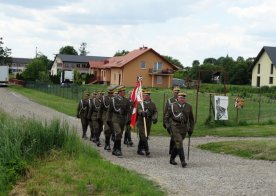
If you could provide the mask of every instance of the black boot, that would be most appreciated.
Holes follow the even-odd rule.
[[[125,131],[124,136],[124,144],[127,145],[128,145],[128,135],[127,131]]]
[[[117,144],[117,149],[114,154],[116,156],[122,156],[121,145],[121,140],[115,140],[115,141]]]
[[[181,149],[178,149],[178,153],[180,158],[181,164],[183,168],[187,166],[187,163],[185,161],[184,149],[183,148],[179,148]]]
[[[150,154],[149,150],[148,141],[146,141],[148,140],[144,141],[144,144],[146,156],[149,156]]]
[[[131,137],[131,132],[130,130],[127,136],[128,136],[128,144],[131,146],[133,146],[133,143]]]
[[[138,147],[137,154],[141,155],[145,155],[143,151],[142,150],[143,143],[140,139],[138,145]]]
[[[116,152],[118,148],[118,143],[115,139],[114,144],[112,152],[112,155],[116,155]]]
[[[177,155],[177,150],[178,149],[174,148],[171,150],[170,163],[170,164],[175,165],[177,165],[177,162],[175,162],[175,159]]]
[[[104,150],[110,151],[111,150],[110,145],[110,136],[106,136],[105,139],[105,145]]]

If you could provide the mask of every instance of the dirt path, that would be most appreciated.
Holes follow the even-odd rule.
[[[214,137],[192,138],[190,161],[188,161],[188,167],[184,169],[179,166],[173,166],[168,163],[169,159],[168,150],[169,137],[151,137],[149,142],[151,154],[150,158],[140,156],[136,154],[137,147],[127,147],[123,144],[122,149],[125,158],[118,158],[103,150],[103,147],[97,148],[92,142],[91,145],[99,150],[102,156],[114,163],[144,175],[144,176],[157,182],[167,191],[169,195],[193,195],[197,196],[202,195],[258,195],[276,196],[276,163],[270,161],[252,160],[248,160],[228,155],[211,153],[211,152],[201,150],[196,148],[197,144],[207,143],[213,141],[244,140],[242,139],[276,140],[276,138],[220,138]],[[73,117],[68,116],[46,107],[33,102],[27,98],[10,91],[6,88],[0,88],[0,109],[14,116],[23,116],[27,118],[33,118],[41,120],[49,120],[56,118],[66,121],[77,129],[80,135],[80,121]],[[134,144],[137,144],[137,136],[133,133]],[[183,143],[187,147],[187,140]]]

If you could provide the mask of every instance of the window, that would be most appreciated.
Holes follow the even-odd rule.
[[[273,77],[269,77],[269,84],[273,84]]]
[[[163,79],[162,76],[157,76],[157,84],[162,84],[163,83],[162,80]]]
[[[260,64],[258,64],[258,72],[256,73],[260,74]]]
[[[145,61],[141,61],[140,67],[142,68],[140,69],[146,69],[146,65]]]
[[[257,77],[257,82],[256,86],[259,87],[260,87],[260,76]]]
[[[154,69],[154,71],[158,71],[162,70],[162,66],[163,66],[162,62],[155,62],[154,65],[153,71]]]
[[[272,63],[271,65],[271,69],[270,74],[273,74],[273,68],[274,68]]]

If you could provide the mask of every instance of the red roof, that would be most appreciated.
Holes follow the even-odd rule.
[[[99,62],[89,61],[90,67],[93,68],[111,68],[115,67],[120,68],[145,53],[151,50],[153,52],[169,64],[175,69],[179,69],[178,68],[169,62],[158,53],[151,48],[143,47],[140,48],[135,50],[134,50],[123,56],[121,56],[111,57],[101,64]]]

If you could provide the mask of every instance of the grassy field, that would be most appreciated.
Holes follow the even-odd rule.
[[[261,137],[266,136],[276,135],[276,128],[275,123],[276,113],[275,104],[269,103],[263,103],[262,108],[263,118],[261,118],[261,122],[257,125],[256,113],[258,113],[258,107],[256,107],[257,102],[248,102],[244,108],[245,109],[240,110],[240,125],[236,127],[235,121],[230,119],[235,117],[236,108],[230,106],[234,104],[234,99],[230,98],[229,113],[230,122],[220,122],[206,127],[204,123],[209,114],[209,94],[201,94],[199,99],[198,122],[195,127],[194,136],[204,136],[208,135],[227,136],[241,136],[245,137],[250,136],[257,136]],[[20,93],[34,101],[41,104],[52,108],[63,113],[73,116],[76,116],[76,109],[78,101],[71,99],[66,99],[61,97],[31,89],[14,86],[10,86],[10,90]],[[152,89],[152,100],[156,103],[158,110],[159,120],[157,124],[152,126],[152,135],[161,135],[168,136],[167,131],[163,128],[162,121],[164,100],[171,94],[171,90],[167,89]],[[193,105],[195,114],[195,99],[196,95],[194,90],[189,90],[187,100]]]
[[[209,150],[213,152],[219,153],[230,154],[250,159],[258,159],[265,160],[276,161],[276,142],[274,141],[262,141],[245,140],[241,141],[233,141],[219,142],[211,143],[200,145],[198,146],[202,149]]]
[[[0,195],[8,195],[14,184],[21,181],[20,186],[16,186],[14,190],[17,194],[21,194],[25,192],[28,195],[166,195],[155,183],[144,178],[135,172],[131,172],[119,166],[114,165],[103,159],[95,149],[81,141],[77,134],[72,131],[68,131],[68,125],[55,121],[48,125],[43,124],[32,120],[20,119],[13,119],[0,111]]]

